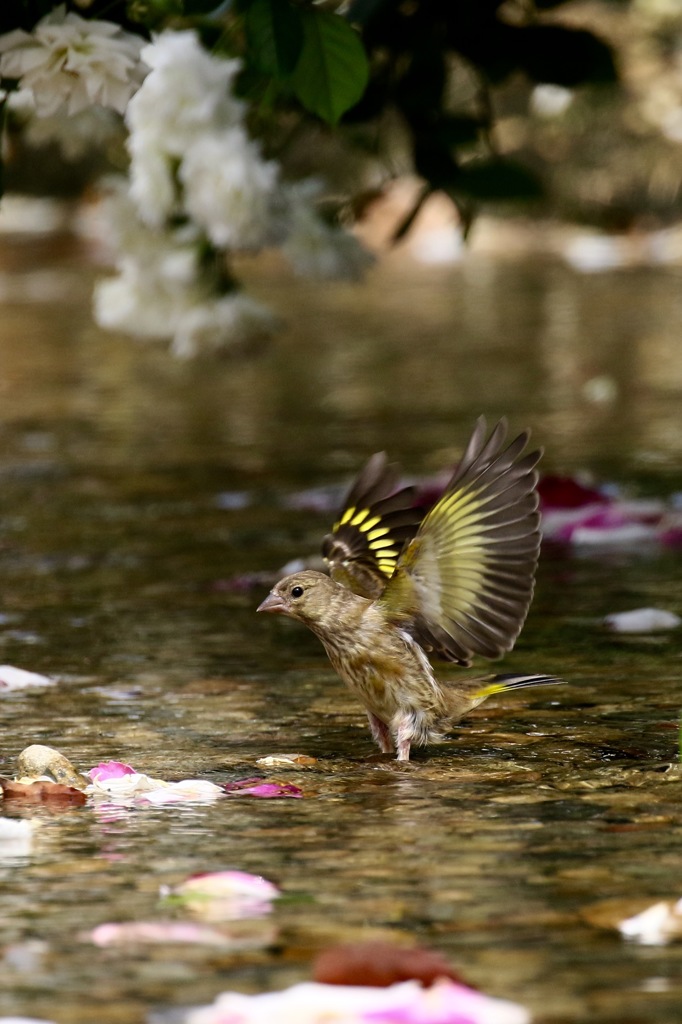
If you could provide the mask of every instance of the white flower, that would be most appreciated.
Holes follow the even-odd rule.
[[[263,161],[258,144],[249,138],[240,125],[217,134],[207,133],[198,138],[189,149],[180,166],[179,177],[184,187],[184,203],[187,213],[202,226],[213,243],[220,247],[238,249],[259,248],[267,241],[271,231],[273,198],[278,178],[278,167],[276,163]]]
[[[66,161],[76,161],[94,150],[101,150],[114,141],[123,141],[123,124],[117,114],[111,109],[96,105],[69,116],[63,107],[51,116],[37,116],[35,99],[31,89],[18,89],[7,94],[7,105],[13,116],[22,126],[23,138],[30,148],[37,148],[56,143]]]
[[[35,823],[29,820],[21,820],[0,816],[0,860],[5,861],[20,857],[26,857],[31,854],[35,827]]]
[[[104,328],[124,331],[143,338],[173,338],[172,352],[183,359],[236,347],[243,347],[271,334],[277,325],[275,319],[265,307],[241,293],[215,294],[216,278],[209,273],[204,274],[200,257],[202,236],[194,225],[190,224],[173,230],[157,231],[146,226],[136,215],[135,207],[119,179],[111,179],[102,205],[100,230],[115,245],[118,276],[96,283],[94,297],[95,320]]]
[[[132,772],[113,778],[95,780],[88,785],[85,792],[97,798],[104,798],[110,803],[136,801],[144,803],[161,804],[184,802],[195,802],[202,803],[211,802],[224,795],[224,790],[219,786],[206,780],[190,779],[177,782],[169,782],[151,777],[143,773]]]
[[[23,137],[29,146],[37,148],[54,143],[58,146],[64,159],[68,161],[78,161],[92,151],[101,151],[121,134],[122,124],[113,111],[99,106],[92,106],[72,116],[59,112],[50,117],[32,117],[25,128]]]
[[[663,945],[674,939],[678,939],[682,934],[682,899],[675,901],[661,901],[649,907],[645,910],[620,922],[618,927],[622,935],[645,945]]]
[[[94,104],[112,108],[123,113],[132,94],[136,91],[146,71],[140,60],[141,40],[136,36],[125,32],[116,24],[102,20],[86,20],[71,12],[67,13],[64,5],[60,5],[38,22],[31,34],[19,29],[0,35],[0,76],[19,80],[21,87],[32,90],[39,116],[51,116],[64,105],[69,115],[74,114]]]
[[[94,300],[95,321],[104,328],[123,331],[140,337],[165,339],[172,336],[183,316],[203,299],[202,291],[193,279],[188,284],[187,279],[194,258],[192,254],[176,253],[147,266],[143,260],[127,257],[120,260],[120,272],[118,276],[100,281],[95,285]]]
[[[0,692],[3,692],[39,686],[50,686],[54,685],[54,680],[46,676],[23,669],[8,665],[0,665]]]
[[[171,164],[168,158],[154,143],[143,136],[130,136],[128,146],[131,153],[130,177],[131,181],[130,194],[136,205],[140,216],[145,223],[155,227],[161,227],[176,209],[178,200],[175,180]]]
[[[152,70],[128,106],[125,119],[131,133],[128,144],[131,157],[131,194],[144,220],[151,225],[160,226],[178,210],[179,201],[176,174],[178,163],[194,147],[210,147],[210,140],[230,129],[237,131],[241,140],[244,105],[232,95],[233,80],[241,67],[239,60],[226,60],[209,56],[193,31],[164,33],[142,51],[144,58]],[[211,196],[207,195],[204,205],[210,205]],[[251,162],[246,170],[251,174]]]
[[[153,145],[159,152],[179,159],[193,140],[207,131],[218,130],[242,122],[244,105],[232,96],[232,82],[241,67],[240,61],[212,57],[203,48],[194,32],[168,32],[163,34],[142,50],[142,58],[153,69],[127,107],[126,121],[131,133],[131,152],[134,165],[138,151]]]
[[[352,234],[324,222],[315,210],[314,202],[321,190],[321,185],[312,179],[287,187],[286,196],[288,208],[288,233],[281,249],[299,276],[321,279],[359,280],[373,262],[373,257]]]
[[[7,108],[12,114],[13,118],[18,120],[22,124],[35,116],[36,110],[34,97],[31,89],[17,89],[9,92],[4,92],[0,94],[7,102]]]
[[[199,274],[199,248],[202,238],[200,230],[190,223],[168,230],[152,229],[139,218],[137,209],[130,196],[125,177],[112,175],[101,182],[102,193],[95,228],[96,237],[105,241],[105,251],[110,261],[119,267],[131,259],[140,265],[142,274],[152,274],[189,284],[195,281]]]
[[[120,274],[119,276],[98,281],[95,286],[93,299],[95,320],[98,325],[110,330],[120,330],[143,337],[162,337],[168,326],[163,306],[157,307],[145,293],[135,274]]]
[[[172,351],[179,358],[191,358],[201,355],[212,355],[219,351],[237,347],[241,349],[271,335],[278,325],[276,319],[266,307],[239,291],[198,305],[189,310],[180,318],[172,345]]]

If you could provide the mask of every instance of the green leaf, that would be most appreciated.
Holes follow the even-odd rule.
[[[303,46],[304,34],[301,11],[293,6],[286,0],[253,0],[246,13],[246,30],[251,62],[261,72],[277,78],[285,78],[293,73],[300,58]]]
[[[367,58],[360,37],[341,16],[316,8],[301,11],[304,31],[303,49],[294,73],[293,86],[298,99],[305,108],[331,124],[336,124],[343,113],[355,104],[362,96],[368,81],[369,71]]]

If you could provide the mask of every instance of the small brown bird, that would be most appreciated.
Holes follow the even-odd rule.
[[[507,422],[501,419],[486,441],[486,421],[481,416],[444,494],[422,520],[413,507],[412,488],[397,489],[399,473],[380,452],[370,459],[349,491],[340,518],[322,544],[330,575],[314,571],[299,571],[280,580],[257,610],[285,614],[304,623],[320,638],[336,671],[364,705],[374,739],[384,753],[397,751],[398,760],[408,760],[411,746],[440,741],[458,720],[492,694],[531,685],[559,682],[551,676],[500,676],[443,683],[437,680],[428,656],[441,657],[467,667],[475,653],[493,660],[512,648],[526,617],[532,595],[540,542],[536,466],[542,451],[522,455],[530,433],[525,430],[505,448]]]

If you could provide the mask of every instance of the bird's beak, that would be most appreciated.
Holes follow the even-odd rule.
[[[281,597],[274,592],[271,592],[257,608],[257,612],[286,613],[287,609],[285,603]]]

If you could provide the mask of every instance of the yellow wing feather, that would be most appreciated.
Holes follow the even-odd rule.
[[[419,511],[413,508],[413,488],[400,486],[400,473],[398,467],[388,464],[385,453],[377,453],[365,465],[354,482],[343,504],[343,510],[331,531],[324,539],[322,549],[332,578],[362,596],[376,598],[381,594],[387,581],[393,573],[404,544],[414,536],[421,517]]]
[[[512,647],[525,619],[532,595],[540,541],[536,465],[542,453],[538,451],[521,458],[529,433],[522,433],[505,448],[506,422],[500,421],[485,441],[485,419],[479,419],[463,457],[444,495],[425,517],[417,533],[400,558],[379,602],[389,618],[404,624],[425,647],[446,658],[467,664],[475,653],[494,659]]]

